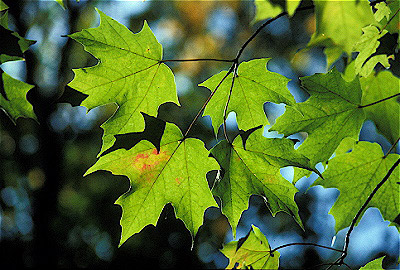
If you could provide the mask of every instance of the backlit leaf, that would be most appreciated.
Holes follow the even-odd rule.
[[[385,35],[388,31],[384,30],[380,31],[377,27],[371,25],[363,28],[363,34],[361,37],[360,41],[355,44],[354,50],[360,52],[355,60],[355,72],[361,76],[365,77],[369,76],[372,72],[377,63],[380,62],[384,67],[389,67],[388,56],[384,55],[378,55],[372,56],[376,51],[380,43],[379,39]]]
[[[361,101],[361,88],[358,77],[351,82],[346,82],[335,68],[334,69],[325,74],[317,74],[310,76],[301,78],[302,84],[311,96],[307,101],[297,104],[296,109],[288,106],[284,114],[277,119],[275,124],[270,129],[288,136],[300,132],[307,132],[308,136],[298,149],[299,153],[303,154],[310,159],[312,165],[328,160],[338,146],[342,139],[349,137],[357,138],[365,117],[363,110],[359,108]],[[304,176],[309,175],[309,173],[304,171],[300,172],[295,170],[295,181]]]
[[[239,128],[245,130],[261,125],[268,124],[268,121],[264,112],[263,104],[268,101],[276,103],[295,104],[295,100],[287,88],[288,79],[280,74],[268,71],[265,66],[270,59],[257,59],[241,63],[239,66],[237,75],[234,79],[234,85],[227,110],[227,114],[232,111],[236,113],[237,120]],[[234,74],[230,74],[222,83],[211,99],[204,112],[205,116],[210,114],[214,129],[217,133],[219,127],[223,122],[225,105],[228,101]],[[222,71],[199,85],[204,86],[213,91],[227,73],[227,71]]]
[[[253,224],[251,229],[247,236],[239,241],[233,241],[225,245],[221,251],[229,260],[229,265],[228,263],[227,269],[249,269],[247,268],[256,269],[278,269],[279,265],[279,260],[280,254],[277,250],[272,253],[268,241],[263,233],[255,226]]]
[[[339,188],[340,194],[330,212],[334,217],[336,221],[335,227],[337,231],[349,226],[357,212],[377,185],[385,176],[389,170],[399,158],[399,154],[389,154],[385,159],[379,144],[361,141],[354,145],[354,147],[350,153],[339,154],[330,161],[327,168],[323,174],[324,180],[319,178],[313,185],[321,185],[327,188]],[[372,199],[368,206],[371,207],[377,207],[381,212],[384,219],[393,221],[400,212],[400,204],[398,191],[399,171],[399,166],[393,172],[385,184],[380,188]]]
[[[378,130],[383,133],[388,140],[392,143],[394,143],[400,135],[400,104],[397,98],[393,98],[378,104],[364,108],[367,118],[373,120]],[[400,84],[400,79],[392,74],[390,71],[382,71],[376,75],[371,75],[368,77],[359,79],[363,90],[362,103],[363,105],[372,103],[396,94],[400,92],[399,86]]]
[[[0,93],[2,93],[0,96],[0,108],[4,110],[14,122],[15,122],[18,117],[23,117],[36,119],[32,106],[27,100],[26,96],[28,91],[33,88],[33,86],[13,78],[4,72],[0,68]]]
[[[295,166],[312,170],[309,160],[295,151],[291,140],[287,139],[276,139],[266,138],[262,136],[262,130],[258,130],[251,134],[246,142],[246,148],[244,148],[240,135],[235,139],[232,145],[226,141],[222,141],[211,150],[211,152],[225,172],[223,178],[214,184],[213,190],[213,194],[221,198],[222,202],[222,213],[226,215],[232,227],[234,237],[236,233],[236,227],[243,211],[248,208],[249,197],[254,194],[260,195],[264,197],[267,205],[273,215],[282,210],[290,215],[301,225],[301,221],[298,215],[298,209],[294,200],[294,196],[297,190],[290,182],[283,178],[279,169],[288,166]]]
[[[114,135],[132,132],[142,132],[145,126],[141,112],[152,116],[156,116],[159,105],[166,102],[174,102],[178,104],[174,77],[171,71],[165,64],[161,63],[162,57],[162,48],[145,21],[143,28],[139,33],[135,34],[125,27],[100,11],[98,11],[100,15],[100,24],[97,28],[86,29],[80,32],[70,35],[70,37],[82,44],[87,51],[100,60],[96,66],[74,70],[75,77],[69,86],[89,96],[81,104],[89,109],[111,103],[117,104],[118,108],[114,115],[101,126],[104,130],[102,152],[113,145],[115,140]]]
[[[119,149],[103,156],[90,168],[86,174],[99,170],[106,170],[118,175],[125,175],[130,179],[131,189],[119,198],[116,203],[120,205],[123,211],[121,220],[122,232],[120,244],[124,243],[128,238],[142,229],[149,224],[155,225],[164,206],[168,203],[172,204],[176,212],[177,217],[181,219],[194,236],[203,222],[204,211],[209,207],[217,205],[208,186],[206,175],[208,171],[218,169],[218,163],[213,159],[208,157],[209,153],[200,140],[189,138],[182,141],[183,137],[180,131],[175,125],[167,123],[160,145],[159,153],[155,146],[146,140],[141,141],[129,150]]]

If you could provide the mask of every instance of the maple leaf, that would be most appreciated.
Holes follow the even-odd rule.
[[[394,143],[400,135],[400,118],[399,113],[400,109],[400,105],[399,101],[393,98],[377,104],[364,108],[367,118],[373,120],[378,130],[383,133],[388,140],[392,143]],[[400,78],[396,77],[389,71],[383,71],[374,76],[370,76],[365,78],[361,78],[360,81],[363,91],[362,102],[364,104],[369,104],[399,93]]]
[[[289,214],[302,226],[294,196],[297,190],[290,182],[283,178],[280,172],[280,168],[288,166],[294,166],[316,171],[311,166],[308,159],[295,151],[293,142],[288,139],[268,139],[262,136],[262,130],[258,130],[251,134],[246,141],[246,147],[245,149],[239,135],[231,145],[225,140],[216,145],[211,151],[224,171],[223,178],[214,184],[213,190],[213,194],[221,198],[222,202],[222,212],[228,219],[232,227],[232,231],[234,236],[236,235],[236,227],[243,211],[247,209],[249,197],[254,194],[261,195],[266,201],[266,203],[273,215],[280,211],[283,211]]]
[[[102,152],[113,145],[115,141],[114,135],[132,132],[142,132],[145,126],[141,112],[152,116],[156,116],[159,105],[166,102],[172,102],[179,104],[173,75],[169,67],[162,63],[162,46],[158,42],[145,21],[140,33],[134,34],[124,26],[98,10],[100,17],[100,24],[97,28],[86,29],[80,32],[70,35],[70,37],[82,44],[87,51],[97,58],[99,62],[96,66],[74,70],[75,77],[69,86],[89,96],[81,104],[89,109],[111,103],[117,104],[118,108],[114,115],[101,126],[104,130]]]
[[[269,18],[275,17],[284,11],[282,7],[278,4],[275,2],[268,0],[255,0],[254,3],[256,7],[256,13],[253,22],[255,22]],[[294,15],[295,12],[301,1],[302,0],[287,0],[286,3],[286,10],[289,15],[290,16]]]
[[[384,257],[384,256],[381,257],[371,261],[359,269],[362,270],[383,270],[382,264]]]
[[[379,62],[385,67],[389,67],[388,56],[386,55],[376,55],[372,56],[376,51],[380,43],[379,39],[389,32],[386,30],[380,30],[376,27],[371,25],[362,29],[363,33],[359,42],[354,45],[354,50],[360,52],[355,60],[355,73],[361,76],[365,77],[369,76],[372,72],[377,63]]]
[[[316,30],[309,42],[308,47],[323,46],[327,48],[323,51],[327,55],[329,67],[344,51],[349,55],[351,55],[354,44],[359,40],[362,34],[362,27],[372,24],[377,24],[368,0],[355,1],[355,0],[346,1],[326,0],[314,0],[316,21]]]
[[[0,93],[2,93],[0,96],[0,108],[4,110],[15,124],[16,119],[20,117],[24,117],[29,118],[36,119],[32,106],[28,101],[26,97],[28,91],[34,87],[34,86],[23,82],[13,78],[6,73],[0,69]]]
[[[379,132],[383,134],[391,143],[394,143],[400,135],[400,130],[399,126],[400,122],[400,115],[399,117],[400,104],[397,98],[391,98],[382,102],[363,108],[366,114],[366,118],[372,120],[375,124]],[[377,101],[386,99],[399,93],[399,89],[400,79],[392,74],[390,71],[381,71],[376,74],[372,74],[367,77],[361,77],[360,82],[362,90],[362,105],[372,104]],[[352,61],[347,67],[343,76],[344,80],[350,81],[357,77],[354,70],[355,61]]]
[[[230,98],[226,114],[232,111],[236,112],[238,125],[240,129],[247,130],[260,125],[269,124],[264,111],[263,104],[268,101],[276,103],[295,104],[295,100],[287,88],[288,79],[280,74],[268,71],[265,67],[270,58],[263,59],[257,59],[241,63],[238,68],[238,72],[236,78],[233,74],[229,74],[221,84],[220,83],[226,75],[228,71],[223,71],[217,74],[200,84],[200,86],[204,86],[213,91],[220,84],[220,85],[205,109],[204,114],[211,117],[215,132],[217,133],[219,126],[223,123],[225,106],[230,96]],[[234,85],[232,89],[232,80],[234,80]]]
[[[274,269],[279,269],[279,261],[280,253],[277,251],[272,252],[270,247],[268,241],[263,233],[256,226],[252,225],[252,227],[247,236],[243,238],[238,241],[232,241],[225,245],[221,251],[229,260],[229,265],[228,263],[227,269]]]
[[[386,18],[386,20],[390,20],[389,19],[391,13],[391,9],[387,5],[385,2],[380,2],[375,5],[376,11],[374,14],[375,19],[379,22],[380,21],[384,18]]]
[[[160,144],[160,152],[150,141],[142,140],[129,150],[119,149],[103,156],[88,170],[86,175],[98,170],[106,170],[118,175],[125,175],[130,179],[131,189],[116,201],[123,209],[121,221],[122,233],[120,245],[126,241],[129,237],[138,232],[149,223],[155,225],[164,206],[168,203],[172,204],[176,212],[177,217],[181,219],[194,236],[203,221],[204,211],[209,207],[217,205],[208,186],[206,175],[207,171],[219,169],[217,162],[208,156],[209,152],[205,148],[203,142],[197,139],[189,138],[182,141],[183,137],[179,129],[173,124],[167,123]]]
[[[327,188],[339,188],[340,194],[330,212],[334,217],[336,221],[335,227],[337,231],[349,226],[353,219],[355,214],[361,207],[378,183],[382,180],[393,165],[399,158],[399,154],[390,154],[385,157],[382,152],[381,147],[376,143],[360,141],[355,145],[350,153],[337,154],[333,159],[329,161],[327,168],[323,173],[324,181],[320,178],[312,185],[321,185]],[[368,207],[377,207],[381,212],[384,219],[393,221],[400,212],[399,196],[398,195],[399,167],[397,167],[390,176],[386,183],[380,188],[370,202]]]
[[[312,165],[328,160],[338,146],[342,139],[349,137],[357,138],[365,117],[363,109],[359,108],[361,101],[361,87],[358,78],[350,82],[346,82],[335,68],[325,74],[317,74],[310,76],[301,78],[302,84],[311,95],[307,101],[297,104],[296,109],[288,107],[283,115],[278,118],[275,124],[269,129],[282,133],[286,136],[299,132],[307,132],[308,136],[304,142],[299,146],[298,151],[310,159]],[[303,171],[299,173],[298,169],[295,173],[295,181],[303,177],[310,174]]]

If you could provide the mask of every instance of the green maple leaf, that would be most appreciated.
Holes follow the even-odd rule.
[[[288,106],[284,114],[277,119],[275,124],[270,129],[288,136],[298,132],[307,132],[308,136],[298,149],[299,152],[309,158],[313,166],[320,162],[327,161],[335,151],[342,139],[349,137],[357,138],[363,122],[365,118],[364,111],[359,107],[361,102],[361,88],[358,77],[351,82],[346,82],[335,68],[334,69],[325,74],[317,74],[310,76],[301,78],[302,84],[311,95],[307,101],[297,104],[296,109]],[[295,180],[299,179],[303,176],[309,175],[309,172],[301,171],[295,169]]]
[[[267,70],[266,65],[269,59],[257,59],[241,63],[238,68],[238,72],[237,77],[233,78],[233,74],[229,74],[219,87],[213,96],[205,109],[204,114],[211,116],[212,121],[215,132],[217,133],[219,127],[223,122],[225,105],[229,99],[232,82],[234,78],[234,84],[227,110],[227,114],[232,111],[236,112],[238,125],[241,129],[246,130],[260,125],[269,124],[264,111],[263,104],[268,101],[276,103],[295,104],[295,100],[287,88],[288,79],[281,75]],[[204,86],[213,91],[227,73],[227,71],[222,71],[199,85]]]
[[[290,182],[283,178],[279,169],[288,166],[294,166],[316,171],[311,166],[308,159],[296,152],[292,141],[288,139],[268,139],[262,136],[262,130],[257,130],[248,137],[245,149],[239,135],[231,145],[225,140],[216,145],[211,152],[225,172],[223,178],[216,182],[213,188],[213,194],[221,198],[222,202],[222,212],[228,219],[232,227],[232,231],[234,236],[236,235],[236,227],[243,211],[247,209],[249,197],[254,194],[263,196],[270,211],[274,215],[281,210],[289,214],[302,226],[298,213],[298,209],[294,200],[294,196],[297,190]]]
[[[380,132],[392,143],[394,143],[400,135],[400,126],[399,128],[400,118],[399,114],[400,108],[400,104],[397,98],[391,98],[389,100],[363,108],[368,119],[372,120],[375,124],[379,132]],[[376,74],[372,74],[367,77],[360,78],[360,82],[362,90],[362,105],[370,104],[394,95],[399,93],[400,79],[395,76],[389,71],[382,71]],[[356,76],[354,66],[354,60],[347,67],[343,76],[345,80],[350,81],[357,77]]]
[[[381,257],[371,261],[364,266],[359,269],[361,270],[377,270],[379,269],[383,270],[382,264],[384,256]]]
[[[171,203],[175,209],[177,217],[181,218],[191,233],[195,235],[203,220],[204,211],[209,207],[217,205],[208,186],[206,178],[206,173],[211,170],[219,169],[217,162],[208,156],[209,152],[205,148],[202,141],[191,138],[182,141],[183,137],[180,131],[175,125],[167,123],[160,145],[159,153],[154,145],[144,139],[129,150],[119,149],[103,156],[88,170],[86,174],[99,170],[106,170],[118,175],[125,175],[130,179],[131,189],[119,198],[116,203],[120,205],[123,211],[121,220],[122,232],[120,244],[124,243],[129,237],[138,232],[149,223],[155,225],[165,204]]]
[[[388,140],[392,143],[394,143],[400,135],[400,126],[399,128],[400,118],[399,114],[400,108],[400,102],[395,98],[364,108],[368,119],[371,119],[375,124],[378,130],[383,133]],[[362,103],[365,104],[369,104],[374,102],[399,93],[400,78],[396,77],[389,71],[382,71],[375,75],[359,79],[363,90]]]
[[[232,241],[225,245],[221,251],[229,260],[229,265],[228,263],[227,269],[250,269],[279,269],[279,261],[280,253],[277,251],[272,252],[270,247],[268,241],[263,233],[256,226],[252,225],[252,227],[247,236],[239,241]]]
[[[255,22],[269,18],[275,17],[284,11],[282,7],[268,0],[256,0],[254,1],[256,8],[256,13],[253,22]],[[301,1],[302,0],[287,0],[286,3],[286,10],[289,15],[289,16],[293,16],[295,12]]]
[[[142,132],[145,126],[141,112],[152,116],[156,116],[159,105],[166,102],[178,102],[174,77],[170,69],[162,61],[162,48],[145,21],[141,32],[134,34],[125,27],[100,11],[98,11],[100,15],[100,24],[97,28],[86,29],[80,32],[70,35],[70,37],[82,44],[87,52],[98,58],[99,62],[96,66],[74,70],[75,77],[69,86],[89,96],[81,104],[89,109],[111,103],[117,104],[118,108],[114,115],[101,126],[104,130],[102,152],[111,146],[115,141],[114,135],[132,132]]]
[[[390,154],[384,157],[380,146],[376,143],[360,141],[355,145],[350,153],[339,154],[330,161],[327,168],[323,174],[324,180],[319,178],[313,185],[321,185],[327,188],[339,188],[340,194],[330,212],[334,217],[336,221],[335,227],[337,231],[349,226],[353,219],[355,214],[361,207],[376,186],[385,176],[394,163],[399,159],[399,155],[395,154]],[[377,207],[381,212],[384,219],[393,221],[400,212],[399,195],[398,197],[399,166],[393,172],[387,181],[377,192],[370,202],[368,207]]]
[[[379,22],[380,21],[384,18],[386,18],[386,20],[389,20],[391,12],[390,6],[389,8],[385,2],[380,2],[375,5],[376,11],[374,14],[375,19]]]
[[[380,30],[374,26],[370,25],[362,29],[363,33],[359,42],[354,45],[354,51],[360,52],[355,60],[355,73],[361,76],[365,77],[369,76],[372,72],[377,63],[379,62],[385,67],[389,67],[388,56],[384,55],[376,55],[371,57],[376,51],[380,44],[379,39],[385,35],[388,31],[384,30]]]
[[[34,86],[18,80],[13,78],[6,73],[0,69],[0,108],[4,110],[15,124],[16,118],[22,117],[36,119],[32,106],[27,100],[26,96],[28,91],[34,87]]]
[[[361,29],[365,26],[372,24],[376,24],[373,13],[368,1],[364,0],[358,1],[353,0],[349,1],[323,0],[314,0],[316,19],[316,31],[313,35],[308,45],[309,47],[318,46],[324,46],[329,45],[325,51],[329,59],[328,63],[332,63],[344,52],[351,56],[353,46],[360,38],[362,34]]]

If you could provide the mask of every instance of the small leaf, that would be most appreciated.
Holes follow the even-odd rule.
[[[3,11],[8,9],[9,8],[4,2],[0,0],[0,11]]]
[[[268,139],[262,136],[262,130],[257,130],[249,136],[246,142],[246,148],[244,148],[240,135],[236,138],[232,145],[223,140],[210,151],[224,170],[224,175],[222,179],[216,183],[213,188],[213,194],[221,198],[222,202],[222,212],[228,219],[232,227],[233,235],[236,236],[236,227],[243,211],[247,209],[249,197],[254,194],[259,195],[264,197],[267,205],[273,215],[280,211],[284,211],[293,217],[300,226],[302,226],[294,196],[297,190],[290,182],[283,178],[279,169],[288,166],[294,166],[315,171],[309,163],[309,160],[295,151],[293,142],[288,139]]]
[[[351,82],[346,82],[335,68],[325,74],[317,74],[310,76],[301,78],[302,84],[311,95],[307,101],[297,104],[296,110],[288,106],[284,114],[277,119],[275,124],[269,129],[282,133],[287,136],[300,132],[307,132],[308,136],[304,142],[299,146],[298,151],[309,159],[313,167],[319,162],[324,162],[328,160],[334,152],[343,138],[350,137],[357,138],[365,117],[363,110],[359,108],[361,101],[361,88],[358,77]],[[300,172],[295,170],[295,181],[309,174],[308,172]]]
[[[279,260],[280,254],[277,250],[271,253],[271,249],[267,240],[263,233],[256,226],[252,225],[252,227],[249,233],[245,238],[238,241],[233,241],[225,245],[221,251],[229,260],[229,265],[228,263],[227,269],[249,269],[247,268],[256,269],[279,269]]]
[[[155,225],[164,206],[168,203],[172,204],[176,212],[176,216],[182,220],[193,236],[194,236],[203,222],[204,211],[209,207],[217,205],[208,186],[206,175],[207,171],[217,170],[218,166],[215,160],[208,157],[209,153],[200,140],[189,138],[182,141],[183,137],[180,131],[175,125],[167,123],[160,145],[159,152],[154,145],[144,139],[129,150],[120,149],[103,156],[85,173],[89,174],[98,170],[106,170],[118,175],[125,175],[130,179],[131,189],[117,200],[116,204],[120,205],[123,211],[121,220],[122,232],[120,246],[130,237],[149,224]]]
[[[386,17],[386,20],[390,20],[389,19],[391,13],[391,9],[387,5],[385,2],[380,2],[376,4],[375,7],[377,9],[375,13],[374,14],[375,19],[379,22],[380,21],[384,18]]]
[[[340,194],[330,212],[334,217],[336,221],[335,229],[338,231],[350,225],[354,217],[354,213],[358,211],[376,186],[384,177],[400,156],[396,154],[389,154],[385,159],[379,144],[361,141],[356,144],[351,152],[338,155],[329,161],[329,165],[322,175],[325,179],[318,178],[314,185],[321,185],[327,188],[339,188]],[[372,199],[368,206],[371,207],[377,207],[381,212],[384,219],[393,221],[400,212],[397,180],[400,178],[398,166],[384,185],[380,188]]]
[[[389,67],[388,56],[384,55],[376,55],[371,57],[376,51],[380,43],[379,39],[385,35],[388,31],[384,30],[380,31],[377,27],[371,25],[363,28],[363,34],[359,42],[354,45],[354,50],[360,52],[355,60],[355,70],[356,74],[360,74],[361,76],[365,77],[369,76],[378,62],[380,62],[384,67]]]
[[[276,103],[295,104],[295,100],[287,88],[289,79],[277,73],[271,72],[266,69],[266,65],[269,59],[256,59],[248,62],[244,62],[239,65],[237,77],[234,78],[234,85],[227,110],[227,114],[232,111],[236,112],[238,125],[240,129],[246,130],[261,125],[269,124],[262,105],[267,101]],[[205,115],[210,115],[212,120],[213,126],[217,134],[219,126],[223,123],[225,105],[228,101],[234,74],[230,74],[222,83],[211,99],[204,112]],[[204,86],[213,91],[227,73],[227,71],[222,71],[199,85]]]
[[[381,257],[376,259],[372,261],[371,261],[364,266],[359,269],[362,270],[383,270],[382,264],[384,256]]]
[[[253,23],[262,20],[269,18],[271,18],[276,16],[283,12],[283,10],[281,6],[274,1],[266,0],[256,0],[254,1],[256,8],[256,14]],[[286,0],[286,10],[289,16],[293,16],[297,8],[300,4],[301,0]]]
[[[115,140],[114,135],[143,131],[145,126],[141,112],[145,113],[151,116],[156,116],[158,107],[165,102],[172,102],[179,104],[173,75],[169,67],[162,63],[162,48],[145,21],[141,32],[134,34],[125,27],[100,11],[98,11],[100,15],[100,25],[95,28],[87,29],[69,36],[83,45],[86,50],[100,60],[96,66],[74,70],[75,77],[69,86],[89,96],[81,104],[89,109],[111,103],[116,103],[118,108],[114,115],[101,126],[104,130],[102,152],[112,146]]]
[[[371,24],[376,24],[372,10],[367,0],[362,0],[358,1],[354,0],[348,1],[326,0],[314,0],[316,19],[316,30],[310,43],[318,44],[314,41],[321,38],[324,39],[330,39],[332,43],[329,47],[338,47],[349,55],[351,55],[354,44],[360,39],[362,33],[361,28]],[[334,51],[338,57],[342,54],[336,53],[340,50],[338,48]],[[330,64],[335,61],[330,60]]]
[[[24,117],[28,118],[37,119],[33,111],[32,105],[27,101],[26,96],[28,91],[34,87],[33,85],[30,85],[18,80],[13,78],[6,73],[0,69],[0,93],[2,93],[0,96],[0,106],[9,116],[15,124],[16,119],[20,117]]]

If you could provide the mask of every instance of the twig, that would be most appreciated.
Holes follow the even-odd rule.
[[[369,104],[363,105],[359,105],[358,108],[363,108],[367,107],[372,106],[379,103],[395,97],[400,96],[400,93],[397,93],[393,95],[382,99],[371,103]]]
[[[233,88],[234,86],[235,78],[237,75],[237,70],[238,66],[237,63],[234,63],[233,71],[232,82],[230,88],[230,89],[226,103],[224,108],[223,125],[223,130],[226,141],[230,143],[229,136],[228,138],[226,123],[228,106],[230,102],[231,97]]]
[[[161,63],[170,62],[185,62],[202,61],[210,61],[225,62],[229,62],[231,63],[235,61],[234,59],[228,60],[230,59],[225,59],[207,58],[199,58],[195,59],[170,59],[162,60],[158,61]]]
[[[400,138],[400,137],[394,142],[396,143],[393,143],[389,150],[387,152],[384,156],[383,159],[386,158],[395,147],[398,142],[399,142]]]
[[[337,261],[340,264],[344,264],[344,259],[345,259],[347,255],[350,238],[350,234],[351,234],[358,220],[362,213],[366,208],[368,204],[372,199],[373,197],[381,187],[388,179],[400,162],[399,158],[392,166],[388,171],[384,178],[382,179],[370,194],[367,199],[359,210],[355,216],[352,221],[349,229],[345,237],[345,242],[341,257],[338,258]]]
[[[342,252],[342,250],[341,250],[326,246],[313,243],[307,243],[298,242],[294,243],[291,243],[282,245],[275,248],[270,251],[270,253],[272,253],[282,248],[283,248],[295,245],[309,246],[313,246],[327,249],[339,252]]]

